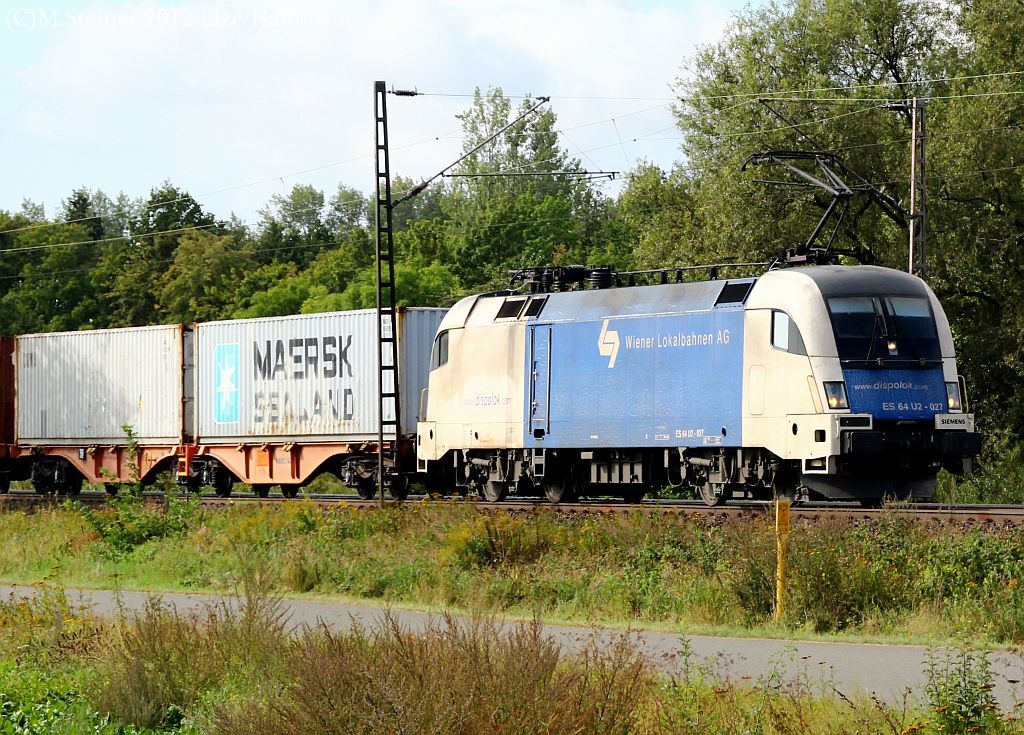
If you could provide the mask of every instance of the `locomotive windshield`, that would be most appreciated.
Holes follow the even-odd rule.
[[[828,298],[828,305],[840,359],[849,363],[895,364],[928,366],[941,359],[936,325],[927,299],[918,297],[905,297],[851,296]]]

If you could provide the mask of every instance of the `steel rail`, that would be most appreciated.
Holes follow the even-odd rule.
[[[768,501],[731,503],[711,508],[696,500],[650,499],[638,504],[605,499],[569,503],[553,504],[543,499],[515,499],[492,503],[473,498],[413,496],[402,502],[389,499],[384,503],[388,507],[430,508],[457,507],[472,508],[481,512],[501,512],[524,515],[548,512],[566,516],[601,515],[611,516],[638,513],[659,513],[707,519],[715,522],[772,517],[774,504]],[[857,503],[819,502],[794,506],[791,513],[796,524],[812,524],[839,520],[849,523],[878,521],[883,518],[909,518],[930,524],[954,524],[970,526],[1024,526],[1024,506],[995,504],[983,505],[944,505],[936,503],[901,503],[878,508],[863,508]],[[205,495],[199,496],[203,507],[212,509],[262,504],[279,505],[285,503],[308,502],[323,508],[379,508],[379,500],[363,500],[356,495],[318,494],[292,500],[280,496],[262,499],[250,494],[238,494],[228,498]],[[5,495],[0,495],[0,511],[59,507],[69,501],[89,506],[106,506],[112,497],[102,492],[84,492],[77,496],[42,495],[29,491],[13,490]],[[166,504],[166,495],[156,492],[147,492],[142,496],[147,503],[158,505]],[[190,497],[179,493],[178,498]]]

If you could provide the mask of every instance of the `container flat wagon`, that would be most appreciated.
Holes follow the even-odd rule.
[[[251,484],[258,495],[266,495],[272,486],[280,485],[285,496],[294,496],[300,487],[324,471],[336,474],[364,494],[373,494],[379,425],[376,310],[352,311],[196,324],[196,420],[195,443],[187,447],[179,461],[178,481],[193,488],[210,484],[220,495],[228,495],[235,481]],[[418,397],[427,384],[427,367],[433,338],[446,310],[430,308],[409,308],[396,311],[401,409],[402,436],[396,436],[392,425],[384,435],[385,451],[415,465],[413,438],[418,417]]]
[[[263,497],[277,484],[289,498],[320,473],[333,472],[362,493],[371,496],[376,485],[377,451],[384,448],[393,470],[415,467],[414,444],[420,393],[426,388],[429,353],[445,309],[413,308],[396,311],[402,431],[397,437],[393,425],[378,445],[377,311],[369,310],[179,325],[28,335],[0,344],[0,366],[5,345],[14,362],[6,376],[0,367],[0,385],[12,385],[7,404],[0,395],[0,491],[13,479],[30,479],[39,493],[78,494],[84,482],[101,483],[113,494],[122,483],[151,483],[162,470],[175,470],[177,482],[194,491],[207,484],[226,497],[236,482],[248,483]],[[5,417],[13,414],[9,442],[3,435]]]
[[[192,332],[180,325],[25,335],[16,337],[14,353],[15,452],[20,459],[15,479],[31,479],[37,491],[76,495],[84,481],[105,484],[112,493],[123,482],[151,482],[160,470],[172,468],[181,447],[190,441]]]

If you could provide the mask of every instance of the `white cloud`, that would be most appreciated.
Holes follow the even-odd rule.
[[[0,208],[16,208],[23,195],[46,202],[49,210],[79,184],[139,196],[165,178],[200,194],[369,154],[372,149],[372,82],[376,79],[428,91],[471,92],[474,86],[502,86],[507,93],[551,94],[571,152],[606,147],[588,153],[583,164],[621,170],[626,164],[611,117],[615,117],[630,161],[642,155],[669,166],[676,143],[633,143],[631,139],[673,123],[664,109],[635,113],[658,102],[638,100],[572,100],[567,97],[667,97],[682,60],[699,43],[713,42],[727,22],[727,12],[710,3],[635,6],[607,0],[582,5],[568,0],[491,2],[398,0],[379,7],[361,3],[192,0],[172,5],[144,2],[89,6],[77,12],[75,27],[35,29],[33,43],[6,67],[18,69],[13,99],[0,99],[9,114],[0,131],[16,149],[0,188]],[[459,150],[457,137],[405,149],[405,144],[458,129],[454,114],[467,105],[466,99],[441,97],[391,98],[393,165],[395,172],[422,177],[448,163]],[[271,194],[304,180],[330,190],[339,181],[368,190],[372,185],[371,158],[289,179],[204,197],[205,205],[222,216],[233,209],[250,219]]]

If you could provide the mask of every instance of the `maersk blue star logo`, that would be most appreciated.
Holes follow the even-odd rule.
[[[238,381],[240,356],[240,348],[238,344],[220,344],[215,347],[214,354],[214,382],[216,386],[214,392],[214,420],[218,423],[237,423],[239,419]]]

